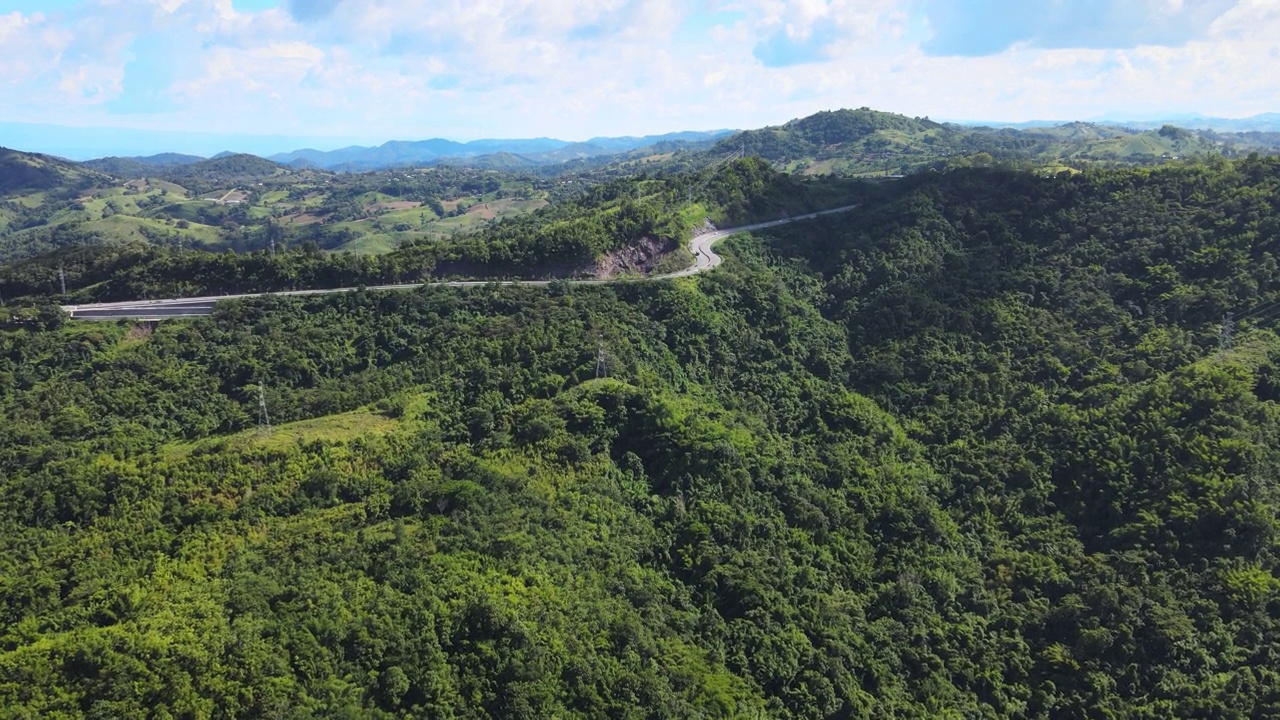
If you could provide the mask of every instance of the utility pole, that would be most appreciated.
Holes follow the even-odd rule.
[[[1220,346],[1219,355],[1220,355],[1231,349],[1233,340],[1234,326],[1234,314],[1228,311],[1224,316],[1220,336]]]
[[[271,425],[266,403],[265,398],[265,391],[263,383],[261,381],[258,386],[259,412],[259,432],[271,433]]]

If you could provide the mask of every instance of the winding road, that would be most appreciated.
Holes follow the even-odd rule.
[[[228,300],[276,295],[281,296],[300,296],[351,292],[359,288],[335,288],[331,289],[267,292],[185,298],[130,301],[61,306],[72,319],[108,321],[123,319],[149,321],[206,316],[212,314],[217,303]],[[734,234],[753,231],[851,210],[858,205],[849,205],[827,210],[761,223],[713,231],[695,236],[689,245],[696,262],[686,269],[662,275],[650,276],[644,280],[664,280],[690,276],[708,271],[720,265],[723,259],[711,249],[716,242]],[[579,285],[597,285],[633,281],[625,278],[606,280],[597,279],[575,280],[508,280],[440,281],[436,282],[367,286],[365,290],[410,290],[425,286],[471,287],[490,285],[519,285],[544,286],[556,282],[566,282]]]

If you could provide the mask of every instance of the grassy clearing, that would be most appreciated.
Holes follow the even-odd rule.
[[[181,236],[190,242],[214,246],[221,244],[221,237],[217,228],[196,223],[190,223],[188,228],[180,229],[161,220],[142,218],[124,215],[115,215],[107,218],[87,223],[85,228],[102,236],[104,240],[113,241],[142,240],[146,237],[142,231],[145,227],[148,232]]]
[[[41,192],[17,197],[8,198],[9,200],[29,209],[34,209],[43,205],[47,197],[46,193]]]
[[[447,200],[442,200],[441,205],[446,212],[453,212],[460,208],[464,210],[481,201],[476,197],[470,196],[468,197],[463,197]]]
[[[402,234],[386,233],[371,233],[347,242],[335,248],[332,252],[348,252],[363,255],[375,255],[388,253],[397,248],[403,241]]]
[[[333,224],[331,228],[348,230],[361,235],[334,249],[334,252],[349,252],[357,254],[381,254],[391,251],[407,241],[420,239],[443,240],[453,235],[470,232],[498,219],[526,214],[546,205],[545,199],[525,200],[506,198],[499,200],[472,203],[464,215],[440,218],[424,207],[387,213],[374,218]],[[411,226],[410,230],[397,232],[391,228],[401,223]],[[424,226],[422,221],[424,217],[428,220]]]
[[[163,208],[163,214],[176,220],[185,220],[189,222],[200,222],[202,218],[199,213],[200,209],[213,207],[211,203],[207,201],[193,200],[191,201],[181,201],[168,205]]]
[[[148,183],[153,190],[167,190],[171,195],[176,194],[183,198],[189,196],[189,191],[184,187],[175,183],[170,182],[158,179],[148,179]]]
[[[399,427],[399,421],[367,409],[363,409],[350,412],[275,426],[269,433],[257,430],[244,431],[233,435],[206,439],[190,443],[177,443],[167,446],[162,453],[170,459],[180,459],[201,451],[212,451],[216,449],[244,450],[256,448],[271,450],[285,448],[312,441],[339,442],[352,440],[358,437],[389,434]]]
[[[377,219],[385,225],[392,225],[400,223],[407,223],[417,227],[421,224],[424,218],[427,223],[431,223],[440,219],[433,211],[426,207],[415,208],[389,212],[378,215]]]
[[[361,207],[386,202],[393,202],[401,200],[401,198],[383,193],[379,192],[371,192],[358,195],[355,200]]]
[[[824,160],[813,163],[803,171],[803,174],[811,176],[816,175],[824,175],[834,173],[835,163],[833,160]]]
[[[679,216],[679,220],[680,226],[688,231],[702,224],[710,214],[706,207],[700,203],[696,203],[680,209]]]

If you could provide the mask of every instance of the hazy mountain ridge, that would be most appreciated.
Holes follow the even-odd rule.
[[[550,164],[575,159],[622,153],[660,143],[674,141],[697,142],[712,140],[732,131],[686,131],[639,137],[598,137],[582,142],[572,142],[549,138],[517,139],[484,139],[464,143],[439,138],[420,141],[390,141],[376,147],[353,146],[332,151],[305,149],[269,156],[270,160],[287,165],[347,170],[373,170],[418,165],[495,155],[517,155],[535,164]]]
[[[1233,133],[1270,132],[1280,132],[1280,113],[1264,113],[1242,118],[1226,118],[1190,113],[1127,118],[1106,116],[1083,121],[1089,124],[1145,130],[1157,129],[1165,125],[1172,125],[1194,129]],[[1025,130],[1057,127],[1074,121],[1037,119],[1017,122],[974,120],[950,120],[946,123],[967,127],[1011,128]]]
[[[115,156],[82,162],[81,166],[120,177],[143,177],[159,168],[174,167],[193,164],[206,161],[205,157],[176,153],[161,153],[156,155],[137,157],[119,157]]]

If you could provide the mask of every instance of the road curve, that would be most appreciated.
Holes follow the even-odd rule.
[[[212,314],[216,303],[227,300],[275,295],[282,296],[300,296],[351,292],[359,288],[335,288],[329,289],[266,292],[184,298],[129,301],[61,306],[72,319],[105,321],[128,319],[145,321],[206,316]],[[694,264],[682,270],[662,275],[648,276],[645,280],[663,280],[692,276],[718,267],[724,259],[711,249],[715,243],[729,236],[851,210],[858,205],[849,205],[827,210],[777,220],[704,233],[693,238],[689,247],[695,258]],[[628,279],[614,280],[587,279],[583,280],[511,280],[501,281],[487,280],[453,281],[367,286],[365,290],[410,290],[425,286],[470,287],[490,285],[516,285],[545,286],[557,281],[580,285],[595,285],[624,282]]]

